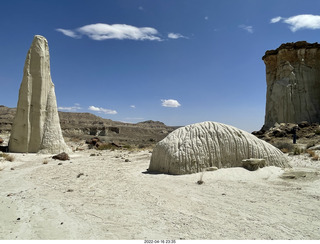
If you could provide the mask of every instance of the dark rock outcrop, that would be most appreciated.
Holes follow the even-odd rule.
[[[52,157],[53,159],[65,161],[68,160],[70,160],[69,155],[67,153],[63,152],[62,153],[55,155]]]

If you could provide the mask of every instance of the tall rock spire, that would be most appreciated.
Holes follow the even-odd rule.
[[[48,43],[44,36],[36,35],[29,50],[25,61],[23,78],[20,88],[17,109],[12,128],[9,144],[9,152],[27,152],[34,153],[38,152],[47,153],[58,153],[64,151],[70,151],[63,138],[58,115],[56,98],[53,84],[51,79],[50,70],[50,59]]]
[[[266,74],[267,88],[265,121],[264,128],[267,129],[273,126],[276,122],[281,123],[298,123],[302,121],[315,122],[320,122],[320,44],[316,43],[311,44],[304,41],[282,44],[278,49],[267,51],[262,58],[266,66]]]

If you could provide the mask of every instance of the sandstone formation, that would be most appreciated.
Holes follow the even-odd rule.
[[[266,66],[267,95],[266,98],[266,109],[264,129],[268,129],[276,123],[298,123],[302,121],[315,122],[320,122],[320,44],[316,43],[311,44],[301,40],[300,42],[283,44],[275,50],[268,50],[262,58]]]
[[[200,172],[210,167],[226,168],[229,167],[242,167],[242,160],[251,158],[264,159],[267,167],[272,165],[282,167],[288,166],[286,158],[282,152],[268,143],[259,139],[253,135],[249,133],[231,126],[214,122],[203,122],[182,127],[174,131],[156,145],[153,151],[148,171],[151,172],[159,172],[173,174],[186,174]]]
[[[46,39],[42,36],[36,35],[29,50],[25,61],[23,78],[20,88],[17,109],[12,128],[9,144],[9,151],[14,152],[27,152],[34,153],[38,152],[47,153],[57,153],[70,150],[65,143],[62,134],[60,126],[55,93],[50,73],[50,61],[48,44]]]
[[[257,169],[265,167],[266,164],[265,159],[259,159],[252,158],[248,159],[243,159],[242,161],[242,165],[244,168],[249,170],[252,171],[259,170]]]

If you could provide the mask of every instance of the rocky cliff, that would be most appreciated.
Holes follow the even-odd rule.
[[[264,129],[272,127],[276,122],[281,123],[298,123],[302,121],[315,122],[320,122],[320,44],[316,43],[311,44],[301,40],[300,42],[283,44],[275,50],[268,50],[262,58],[266,66],[267,95],[266,98],[266,109]]]

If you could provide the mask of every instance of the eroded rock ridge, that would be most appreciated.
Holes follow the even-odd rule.
[[[215,122],[207,121],[182,127],[174,131],[156,145],[153,151],[149,167],[149,172],[159,172],[173,174],[187,174],[199,172],[211,167],[223,168],[232,167],[242,167],[242,160],[252,158],[265,159],[266,166],[275,166],[284,167],[288,166],[286,157],[279,149],[247,132],[228,125]]]

